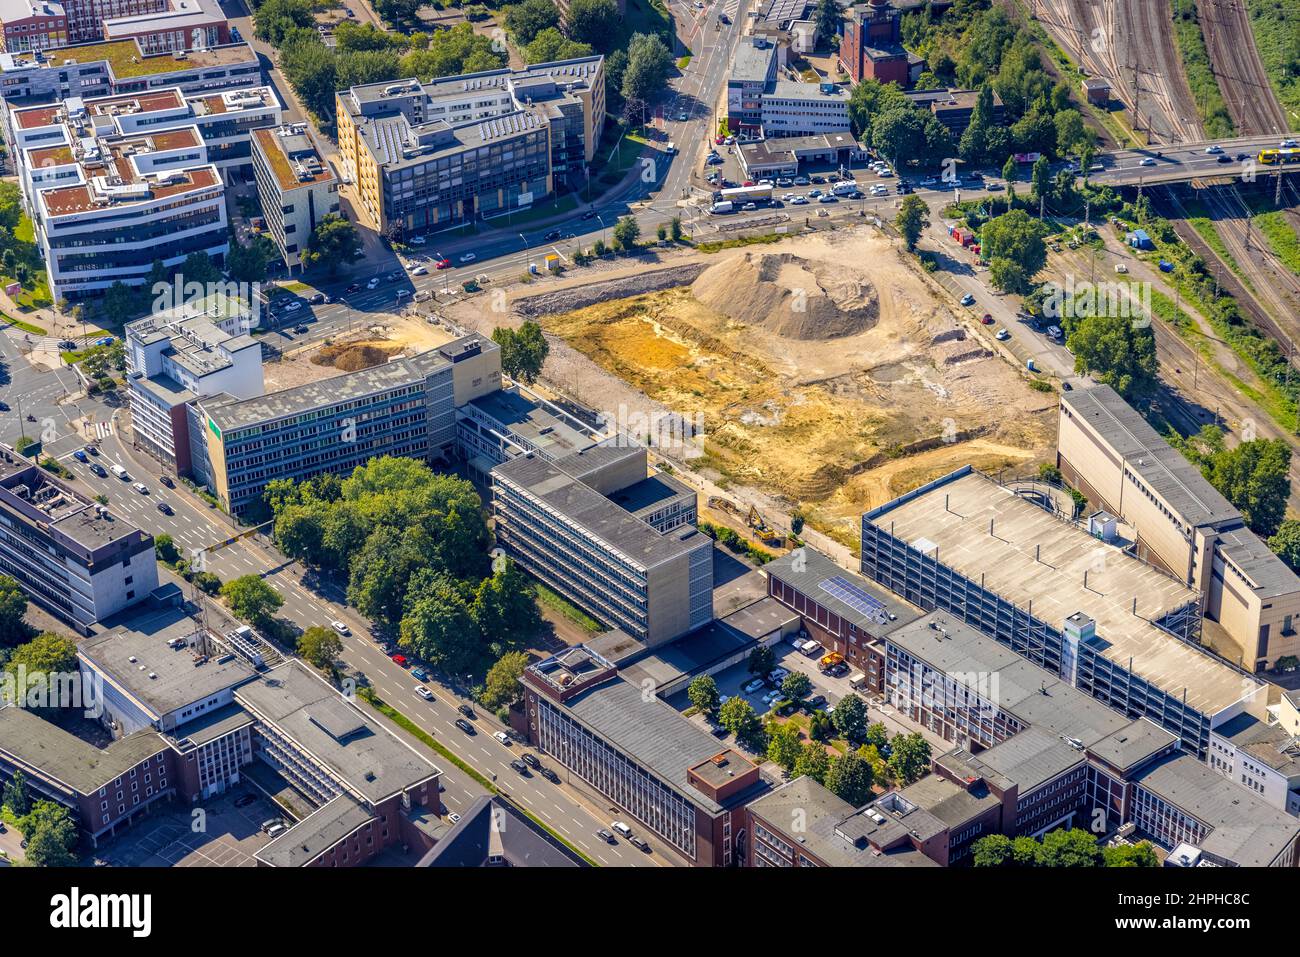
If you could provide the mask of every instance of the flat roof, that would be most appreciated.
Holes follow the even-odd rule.
[[[179,56],[171,52],[143,55],[136,39],[125,39],[80,44],[44,51],[48,65],[56,67],[71,63],[86,64],[98,61],[107,61],[115,79],[128,79],[143,76],[240,63],[257,63],[256,55],[246,43],[239,43],[188,51]]]
[[[197,647],[199,629],[184,608],[172,606],[154,609],[145,604],[143,611],[134,614],[107,632],[84,640],[78,647],[78,656],[157,719],[252,679],[256,672],[245,660],[222,648],[210,656],[201,656]],[[185,646],[172,647],[167,643],[183,638]]]
[[[79,794],[92,794],[130,769],[169,748],[163,737],[151,730],[144,730],[114,741],[102,750],[23,708],[7,705],[0,707],[0,752],[6,753]]]
[[[663,534],[553,463],[536,456],[520,456],[493,467],[492,475],[521,488],[623,555],[630,561],[644,568],[672,559],[702,546],[709,539],[689,524]]]
[[[872,636],[883,636],[921,617],[922,611],[881,586],[860,575],[847,570],[821,552],[805,546],[777,558],[762,567],[761,572],[791,587]]]
[[[1248,678],[1222,661],[1152,624],[1151,620],[1188,605],[1199,607],[1201,595],[1161,571],[1093,538],[1083,528],[1063,520],[967,467],[864,515],[864,520],[918,549],[1020,608],[1033,607],[1033,616],[1059,629],[1071,615],[1081,612],[1095,620],[1093,646],[1100,655],[1176,697],[1186,692],[1187,705],[1211,716],[1245,698]]]
[[[261,127],[252,131],[258,150],[266,159],[282,191],[317,185],[332,180],[334,176],[329,167],[322,159],[304,126]]]
[[[1211,770],[1207,765],[1188,754],[1176,754],[1143,770],[1134,778],[1134,782],[1181,809],[1212,829],[1199,846],[1204,851],[1242,866],[1267,866],[1295,840],[1300,831],[1300,820],[1267,804],[1248,789]]]
[[[566,709],[577,719],[610,744],[659,777],[662,781],[690,798],[692,802],[712,813],[719,813],[723,808],[715,800],[688,783],[687,771],[726,749],[717,740],[685,718],[672,707],[653,696],[646,696],[640,686],[617,676],[612,679],[589,689],[556,706]]]
[[[1262,599],[1272,599],[1300,591],[1300,579],[1264,541],[1247,527],[1218,534],[1217,549],[1248,581],[1253,591]]]
[[[1170,446],[1134,408],[1108,385],[1096,385],[1062,393],[1060,401],[1063,409],[1085,421],[1103,438],[1135,473],[1176,511],[1181,519],[1194,527],[1241,524],[1243,515],[1204,478],[1199,468]]]
[[[1289,779],[1300,776],[1300,743],[1280,726],[1267,724],[1246,712],[1215,728],[1211,735],[1222,738],[1241,750],[1253,759]]]
[[[26,522],[39,522],[91,554],[103,547],[132,537],[145,538],[145,533],[113,507],[101,506],[32,461],[24,458],[7,446],[0,445],[0,505]]]
[[[753,42],[752,38],[742,38],[735,51],[730,76],[731,80],[741,82],[764,82],[770,78],[776,57],[776,46],[766,41],[761,46]]]
[[[254,854],[259,862],[276,867],[303,867],[374,818],[372,813],[347,794],[341,794],[325,804],[294,825]]]
[[[291,659],[235,690],[236,700],[255,714],[267,720],[372,805],[441,774],[438,768],[353,704],[296,659]]]
[[[501,389],[471,400],[470,405],[552,459],[557,459],[572,452],[593,447],[597,441],[569,423],[565,418],[550,411],[546,406],[523,395],[515,389]]]

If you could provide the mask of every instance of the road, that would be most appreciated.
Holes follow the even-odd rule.
[[[1097,185],[1123,186],[1152,185],[1239,177],[1249,173],[1260,178],[1274,174],[1278,168],[1256,162],[1259,150],[1278,147],[1281,141],[1277,135],[1267,134],[1181,144],[1177,145],[1113,151],[1097,155],[1095,161],[1103,168],[1090,174],[1090,180]],[[1221,152],[1211,153],[1206,150],[1218,146]],[[1294,166],[1281,168],[1288,172],[1296,171]]]

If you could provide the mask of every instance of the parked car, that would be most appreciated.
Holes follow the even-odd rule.
[[[993,324],[994,320],[990,313],[984,313],[980,320],[982,324],[988,325]]]
[[[960,304],[964,306],[972,306],[975,302],[975,298],[973,294],[967,293],[960,299]]]
[[[645,853],[651,853],[651,848],[649,844],[641,838],[633,836],[629,838],[629,843]]]
[[[463,718],[457,718],[454,723],[461,730],[468,735],[472,736],[476,734],[476,730],[474,726]]]
[[[415,688],[415,692],[423,699],[431,702],[435,700],[433,693],[426,686],[420,685]]]
[[[538,768],[541,766],[540,762],[535,755],[530,752],[524,752],[521,756],[525,764],[532,768]]]
[[[244,794],[237,798],[233,803],[236,808],[243,808],[257,801],[257,795],[253,794]]]
[[[547,767],[540,767],[537,772],[547,780],[553,784],[557,784],[561,783],[558,775],[551,769]]]
[[[430,674],[421,667],[414,667],[411,671],[413,677],[422,682],[430,680]]]
[[[754,678],[743,685],[741,689],[745,694],[751,694],[764,687],[764,681],[760,678]]]
[[[1114,267],[1114,272],[1118,274],[1127,274],[1129,270],[1126,264],[1122,263],[1117,263]]]
[[[505,732],[501,731],[494,732],[493,737],[504,746],[510,747],[513,739]]]
[[[473,708],[467,704],[462,704],[458,706],[457,711],[466,718],[473,720],[476,718],[476,714]]]
[[[1005,341],[1010,338],[1010,333],[1004,328],[999,328],[995,333],[995,338],[1000,341]]]
[[[417,265],[410,270],[412,276],[418,276],[427,275],[428,269],[423,265]]]
[[[391,655],[391,660],[395,663],[404,668],[409,667],[409,660],[403,655],[399,653]]]
[[[632,830],[626,823],[619,821],[615,821],[611,823],[611,828],[616,832],[625,838],[629,839],[634,836]]]

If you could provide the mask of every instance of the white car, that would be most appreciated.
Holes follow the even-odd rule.
[[[426,238],[424,236],[418,235],[417,236],[413,236],[408,240],[409,244],[418,246],[423,245],[427,242]]]
[[[1155,166],[1157,161],[1152,157],[1145,157],[1141,160],[1139,165],[1146,167]]]
[[[1288,149],[1297,148],[1298,142],[1294,139],[1287,138],[1281,142],[1279,148]]]
[[[347,636],[351,634],[349,626],[338,620],[331,622],[331,626],[340,636]]]
[[[1212,145],[1208,147],[1207,146],[1204,152],[1211,155],[1218,154],[1223,152],[1222,147],[1216,145]]]
[[[1009,332],[1004,328],[999,328],[995,333],[995,338],[1000,341],[1004,341],[1010,338]]]
[[[807,198],[803,196],[797,196],[789,202],[793,205],[805,205],[809,202]]]
[[[295,312],[303,308],[302,302],[298,300],[293,300],[284,305],[284,311],[289,312]]]
[[[1118,274],[1127,274],[1129,270],[1127,266],[1123,263],[1117,263],[1114,267],[1114,272]]]
[[[633,833],[632,829],[626,824],[620,821],[615,821],[611,823],[611,828],[626,839],[630,839],[632,837]]]
[[[508,747],[512,745],[512,740],[508,734],[501,731],[493,733],[493,737],[503,745]]]
[[[764,687],[764,681],[760,678],[754,678],[742,686],[741,690],[746,694],[751,694]]]
[[[422,265],[418,265],[410,270],[412,276],[421,276],[427,274],[428,271],[426,267]]]
[[[778,667],[771,672],[768,677],[772,682],[779,683],[790,674],[789,670],[782,667]]]
[[[132,487],[140,494],[144,495],[148,494],[148,488],[143,483],[139,482],[135,482]]]
[[[476,260],[476,254],[472,252],[468,252],[459,257],[459,262],[463,264],[472,262]]]
[[[370,290],[376,289],[380,282],[380,277],[376,276],[371,278],[367,283],[366,288]]]
[[[423,699],[431,702],[435,700],[432,692],[425,686],[422,685],[415,688],[415,692]]]

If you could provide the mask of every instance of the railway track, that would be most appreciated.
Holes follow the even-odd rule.
[[[1277,99],[1257,50],[1244,0],[1196,0],[1202,30],[1218,84],[1235,126],[1243,134],[1285,133],[1289,127],[1285,112]]]

